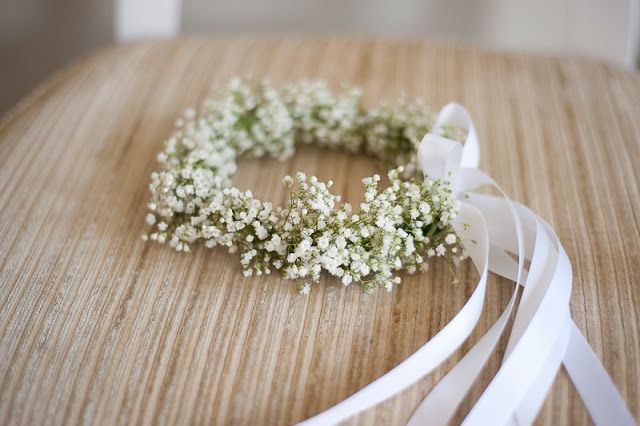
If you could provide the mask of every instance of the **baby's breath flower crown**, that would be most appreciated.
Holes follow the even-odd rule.
[[[206,247],[225,246],[232,252],[239,251],[245,275],[269,273],[279,269],[286,278],[298,280],[300,292],[309,293],[312,283],[318,281],[323,270],[339,278],[343,284],[361,283],[367,292],[383,287],[389,291],[401,281],[395,272],[404,269],[411,273],[426,266],[426,257],[447,257],[451,264],[466,257],[451,224],[459,209],[448,182],[421,176],[417,161],[417,148],[422,136],[430,130],[433,120],[422,104],[402,101],[394,108],[382,104],[368,111],[362,106],[360,91],[352,88],[335,95],[324,82],[305,82],[286,86],[279,92],[266,83],[253,84],[235,78],[226,87],[204,102],[199,112],[188,110],[176,123],[176,131],[165,143],[165,148],[158,156],[162,169],[151,174],[149,213],[145,219],[152,228],[143,238],[165,243],[179,251],[189,252],[192,243],[202,239]],[[250,191],[242,192],[231,185],[230,177],[236,172],[236,156],[257,157],[268,155],[283,160],[293,155],[296,143],[313,143],[372,155],[394,167],[389,173],[389,185],[381,190],[378,175],[363,179],[364,201],[356,212],[350,204],[340,204],[340,197],[329,192],[333,182],[321,182],[300,172],[293,178],[285,175],[283,182],[291,195],[284,209],[254,198]],[[461,140],[464,135],[456,134],[456,129],[444,129],[447,137]]]

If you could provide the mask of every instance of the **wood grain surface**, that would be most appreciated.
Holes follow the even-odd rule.
[[[48,80],[4,118],[0,127],[0,422],[7,424],[187,424],[292,424],[336,404],[395,366],[440,330],[465,302],[474,284],[471,266],[461,268],[462,284],[451,286],[446,265],[435,263],[425,275],[409,277],[394,292],[365,295],[358,286],[344,288],[334,279],[325,277],[308,298],[297,294],[294,283],[274,277],[243,278],[237,257],[199,246],[188,256],[157,244],[141,242],[149,179],[164,138],[170,134],[175,117],[189,106],[198,106],[211,88],[238,74],[269,78],[275,85],[304,78],[322,78],[336,84],[345,81],[362,87],[367,102],[396,99],[401,92],[424,99],[436,110],[452,99],[466,105],[475,119],[481,142],[482,166],[515,199],[526,204],[554,225],[571,259],[574,272],[571,312],[636,416],[640,418],[640,75],[585,60],[524,56],[410,42],[327,40],[182,39],[111,47],[77,63]],[[336,181],[336,191],[352,202],[360,198],[359,179],[380,167],[371,159],[306,147],[285,163],[268,160],[242,161],[236,183],[280,204],[285,200],[281,176],[300,170]],[[511,294],[511,286],[495,277],[490,280],[485,314],[469,342],[440,368],[399,395],[355,417],[348,424],[403,424],[434,383],[443,376],[498,316]],[[539,424],[586,424],[590,419],[564,371],[560,372],[538,418]],[[460,422],[499,364],[500,357],[495,355],[455,418]]]

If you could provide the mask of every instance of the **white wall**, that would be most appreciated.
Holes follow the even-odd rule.
[[[584,55],[622,64],[625,58],[628,26],[629,0],[351,0],[183,0],[182,24],[184,32],[246,33],[263,33],[278,34],[285,33],[363,35],[381,37],[442,39],[506,49]]]
[[[629,3],[639,0],[329,0],[182,0],[182,33],[250,34],[361,35],[379,37],[449,40],[504,49],[585,55],[620,64],[624,61],[629,23]],[[154,17],[163,25],[174,22],[159,11],[162,5],[167,7],[181,0],[0,0],[0,115],[13,105],[36,84],[73,59],[114,41],[116,3],[149,3],[148,9],[133,7],[133,21],[124,22],[132,35],[136,35],[136,18],[140,23],[140,30],[158,32]]]

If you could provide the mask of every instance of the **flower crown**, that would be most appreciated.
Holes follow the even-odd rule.
[[[381,105],[369,111],[362,106],[359,93],[352,89],[335,96],[323,83],[306,83],[286,87],[280,94],[266,84],[250,85],[235,79],[224,90],[205,102],[198,115],[191,109],[176,123],[178,128],[158,157],[164,169],[152,175],[149,223],[154,229],[142,238],[166,242],[180,251],[189,251],[190,244],[202,238],[207,246],[225,245],[230,251],[241,250],[241,262],[247,275],[281,270],[290,279],[317,281],[323,269],[340,278],[345,285],[359,281],[367,292],[383,286],[389,291],[400,279],[393,274],[399,270],[415,271],[430,256],[444,256],[452,263],[464,258],[463,243],[480,277],[469,299],[445,327],[406,360],[369,385],[334,406],[303,422],[304,426],[335,424],[392,396],[431,371],[456,350],[472,332],[479,319],[486,294],[488,273],[493,272],[514,283],[511,299],[491,328],[430,392],[411,417],[409,424],[448,423],[498,344],[510,317],[515,314],[504,359],[494,378],[464,420],[466,424],[532,423],[562,361],[595,423],[636,424],[633,417],[603,367],[572,320],[569,308],[572,278],[571,263],[552,227],[523,205],[512,202],[489,175],[478,169],[479,153],[477,133],[469,115],[461,105],[447,104],[433,121],[421,105],[402,102],[394,109]],[[229,178],[236,171],[236,155],[290,157],[297,142],[311,142],[371,154],[397,168],[389,172],[389,186],[379,190],[379,176],[363,179],[364,201],[357,212],[329,192],[331,186],[301,173],[283,180],[291,195],[286,208],[274,207],[232,187]],[[499,196],[482,195],[474,190],[485,185],[498,190]],[[299,289],[307,294],[311,284],[302,283]],[[449,128],[442,123],[454,123],[464,130]]]
[[[202,240],[206,247],[226,246],[230,252],[239,251],[245,276],[281,271],[286,278],[299,281],[300,292],[309,293],[312,282],[317,282],[323,270],[339,278],[343,284],[360,283],[368,293],[382,286],[389,291],[401,281],[396,271],[405,270],[410,273],[427,267],[427,257],[446,257],[451,265],[467,257],[451,224],[460,209],[447,179],[431,179],[422,175],[417,158],[417,149],[424,134],[433,130],[434,120],[421,102],[410,103],[402,99],[395,108],[382,104],[370,109],[364,108],[359,90],[345,87],[340,94],[333,93],[324,82],[306,82],[286,86],[280,92],[265,82],[253,84],[234,78],[227,86],[205,101],[199,112],[189,109],[176,123],[176,130],[157,157],[162,169],[151,174],[149,212],[146,219],[152,229],[143,238],[165,243],[179,251],[189,252],[191,243]],[[267,155],[283,160],[292,156],[298,143],[316,143],[322,146],[372,155],[393,168],[388,174],[389,184],[382,190],[379,175],[362,179],[364,199],[357,210],[348,203],[340,204],[340,196],[331,193],[332,181],[324,183],[299,171],[294,178],[285,175],[283,182],[290,194],[286,207],[276,207],[232,186],[230,177],[236,172],[236,156],[257,157]],[[437,131],[448,138],[463,141],[466,134],[459,128],[444,126]]]

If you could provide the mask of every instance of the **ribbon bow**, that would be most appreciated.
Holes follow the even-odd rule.
[[[565,367],[595,424],[635,425],[635,421],[601,363],[571,318],[569,309],[572,275],[569,259],[550,225],[526,207],[511,200],[488,175],[477,169],[479,162],[479,144],[473,123],[465,108],[456,104],[448,104],[440,112],[433,130],[423,138],[418,153],[420,164],[425,175],[431,178],[448,179],[461,203],[461,211],[453,224],[480,276],[472,295],[453,319],[428,342],[395,368],[335,406],[301,423],[305,425],[335,424],[396,394],[430,372],[455,351],[469,336],[477,323],[483,307],[489,271],[504,277],[515,283],[510,301],[498,319],[489,330],[431,391],[409,420],[410,426],[447,424],[496,347],[513,312],[515,317],[501,366],[490,383],[464,420],[466,425],[532,424],[561,364]],[[439,135],[443,125],[454,125],[468,131],[464,145]],[[483,186],[494,187],[501,196],[482,195],[472,191]],[[522,288],[520,303],[516,306],[517,296]]]

